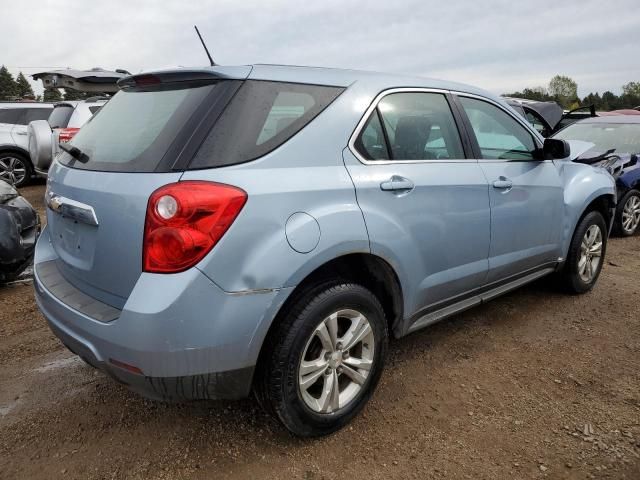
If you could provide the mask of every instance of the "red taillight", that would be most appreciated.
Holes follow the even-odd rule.
[[[64,129],[60,129],[59,134],[59,139],[58,139],[60,143],[64,143],[70,141],[76,134],[79,130],[79,128],[62,128]]]
[[[143,271],[157,273],[176,273],[190,268],[203,258],[216,244],[229,228],[245,204],[247,196],[245,192],[237,187],[205,181],[184,181],[161,187],[150,196],[147,208],[143,245]]]

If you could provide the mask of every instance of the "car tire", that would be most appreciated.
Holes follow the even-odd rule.
[[[588,292],[593,288],[601,272],[606,252],[607,240],[607,225],[601,213],[596,211],[591,211],[582,217],[575,230],[569,249],[567,258],[561,276],[561,284],[564,289],[571,293],[579,294]]]
[[[640,191],[636,190],[631,190],[625,194],[618,204],[616,211],[615,221],[614,225],[616,234],[625,237],[634,235],[637,232],[640,225]]]
[[[357,284],[332,281],[310,288],[297,297],[268,337],[258,368],[255,392],[260,404],[294,434],[301,437],[312,437],[331,434],[350,422],[363,408],[371,396],[382,374],[388,341],[387,326],[383,309],[378,300],[369,290]]]
[[[6,180],[13,185],[18,188],[22,187],[28,184],[33,174],[33,168],[29,159],[24,155],[11,151],[7,152],[0,152],[0,178]]]

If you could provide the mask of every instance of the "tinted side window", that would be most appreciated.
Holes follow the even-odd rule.
[[[432,93],[409,92],[389,94],[380,101],[377,108],[388,143],[389,158],[396,160],[461,159],[465,157],[458,131],[446,97],[442,94]],[[370,119],[355,145],[361,154],[370,159],[377,159],[366,146],[371,144],[375,130],[376,124]]]
[[[47,120],[52,110],[53,109],[47,108],[30,108],[24,110],[22,120],[22,125],[28,125],[31,121],[40,120]]]
[[[377,108],[372,113],[355,143],[356,150],[367,160],[389,160],[390,158],[382,126]]]
[[[483,159],[499,159],[530,160],[534,158],[534,153],[538,147],[529,131],[508,114],[499,108],[484,101],[466,97],[460,97],[460,101],[468,117],[480,148]]]
[[[19,120],[20,115],[21,111],[20,109],[0,109],[0,123],[12,124],[16,124]]]
[[[250,80],[245,82],[226,108],[201,146],[189,168],[202,168],[238,164],[261,157],[278,147],[296,134],[337,98],[344,89],[337,87],[265,81]]]
[[[67,105],[60,105],[54,107],[49,116],[48,122],[52,128],[66,128],[74,110],[73,106]]]

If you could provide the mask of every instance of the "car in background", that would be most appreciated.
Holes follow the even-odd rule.
[[[238,398],[255,393],[261,404],[297,436],[329,434],[347,424],[368,402],[382,373],[389,335],[403,336],[553,272],[568,291],[581,294],[593,288],[603,267],[616,187],[607,171],[571,162],[568,142],[543,138],[501,99],[474,87],[428,79],[324,68],[255,65],[159,71],[127,77],[119,82],[121,89],[58,155],[49,172],[46,194],[47,225],[36,247],[34,281],[36,301],[54,333],[75,353],[138,392],[160,400]]]
[[[108,101],[110,97],[92,97],[85,100],[75,101],[65,101],[56,103],[46,121],[42,120],[31,122],[28,127],[28,149],[33,162],[35,172],[40,175],[45,176],[49,167],[55,156],[59,151],[59,143],[69,142],[86,122]]]
[[[553,101],[539,101],[510,97],[504,97],[507,103],[519,113],[526,118],[533,127],[544,137],[548,137],[556,130],[559,123],[563,117],[563,111],[559,104]]]
[[[554,138],[566,140],[576,140],[593,144],[593,146],[580,155],[575,161],[588,164],[600,166],[607,169],[616,179],[618,201],[614,224],[615,231],[622,236],[630,236],[637,232],[640,226],[640,164],[637,159],[640,154],[640,115],[614,115],[587,118],[573,123],[555,134]]]
[[[27,125],[32,121],[41,120],[48,118],[53,108],[53,104],[36,102],[0,102],[0,178],[15,186],[20,187],[28,183],[34,171],[29,152],[28,143]]]
[[[25,198],[20,196],[14,187],[4,180],[0,179],[0,283],[4,283],[15,279],[32,261],[37,238],[40,232],[40,220],[37,213]]]

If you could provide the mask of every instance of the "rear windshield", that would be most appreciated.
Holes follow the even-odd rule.
[[[155,172],[165,154],[180,132],[184,124],[217,84],[211,84],[192,88],[181,88],[141,91],[122,90],[106,103],[80,130],[70,143],[89,157],[87,163],[81,163],[68,154],[62,153],[59,160],[62,164],[81,169],[107,171],[138,172]]]
[[[49,116],[48,121],[49,125],[53,128],[66,128],[73,112],[74,108],[69,105],[60,105],[54,107]]]
[[[67,153],[60,153],[60,163],[79,169],[130,172],[147,172],[216,167],[244,162],[260,157],[278,147],[298,132],[334,100],[344,89],[334,87],[262,81],[239,82],[226,80],[207,85],[176,87],[175,83],[141,90],[137,89],[120,91],[89,120],[71,141],[71,145],[81,150],[89,159],[82,164]]]
[[[297,133],[338,97],[344,89],[336,87],[292,83],[249,80],[245,82],[221,116],[208,136],[191,164],[189,168],[205,168],[236,164],[259,158],[281,145]]]

